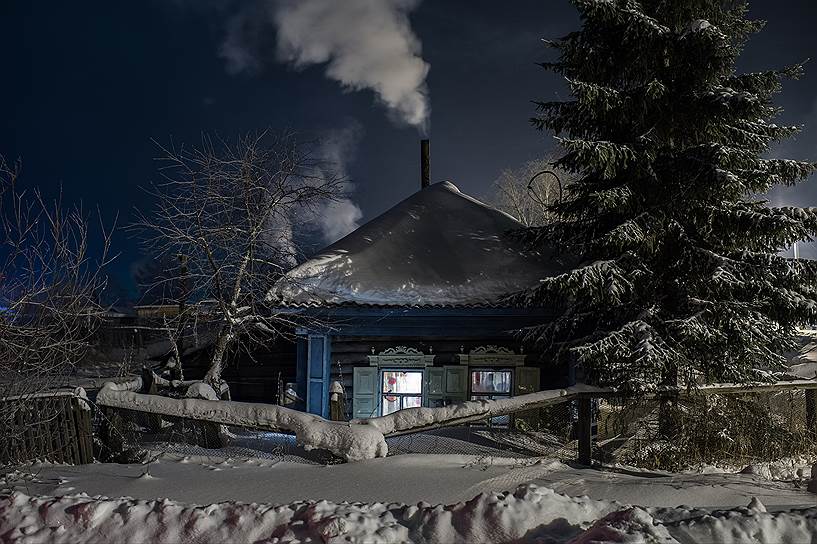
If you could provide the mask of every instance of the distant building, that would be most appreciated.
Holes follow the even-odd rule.
[[[178,303],[174,303],[170,304],[163,304],[141,305],[134,306],[134,310],[140,319],[149,319],[156,318],[160,319],[164,317],[171,318],[179,315],[180,308]]]

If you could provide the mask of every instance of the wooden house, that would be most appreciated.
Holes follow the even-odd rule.
[[[433,406],[471,398],[502,397],[562,385],[568,380],[568,370],[542,367],[537,354],[524,352],[515,331],[548,318],[548,309],[522,309],[502,301],[508,295],[537,285],[541,279],[562,272],[562,264],[552,255],[529,251],[508,233],[522,227],[514,218],[465,194],[449,181],[427,186],[290,271],[285,280],[274,285],[267,299],[276,312],[290,313],[297,321],[296,362],[297,392],[306,402],[306,411],[328,417],[331,382],[340,381],[351,403],[349,417],[371,417],[414,406]]]

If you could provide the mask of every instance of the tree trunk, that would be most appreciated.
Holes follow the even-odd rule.
[[[660,396],[658,414],[659,434],[662,438],[671,439],[677,435],[678,431],[678,396],[676,391],[674,393]],[[678,371],[675,365],[670,365],[663,376],[662,385],[673,388],[677,388],[678,384]]]
[[[232,332],[229,326],[225,325],[220,331],[215,346],[215,350],[208,371],[203,380],[210,385],[218,393],[221,389],[221,374],[223,370],[223,362],[224,354],[231,338]]]

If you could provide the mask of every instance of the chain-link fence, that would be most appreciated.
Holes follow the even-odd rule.
[[[524,410],[508,415],[498,416],[464,425],[445,427],[435,430],[423,431],[387,438],[390,454],[417,453],[452,454],[468,454],[499,457],[547,457],[571,460],[576,459],[576,410],[572,403],[567,401],[540,408]]]
[[[156,455],[165,453],[218,459],[229,458],[259,458],[277,461],[290,461],[311,464],[326,464],[339,461],[327,452],[316,450],[308,451],[297,444],[294,435],[280,432],[273,432],[237,426],[230,426],[204,421],[103,406],[97,408],[94,423],[97,449],[99,460],[117,462],[143,462]]]
[[[693,394],[669,398],[616,398],[594,399],[593,407],[597,431],[593,447],[593,458],[598,461],[673,471],[700,465],[719,465],[742,466],[758,462],[769,462],[793,456],[817,456],[817,432],[813,412],[813,390],[788,389],[778,391]]]
[[[327,452],[316,450],[307,451],[296,443],[295,435],[279,432],[273,432],[125,409],[99,406],[94,421],[99,456],[102,460],[120,462],[140,462],[157,453],[218,457],[255,457],[285,461],[327,464],[341,461]],[[387,437],[389,455],[418,454],[455,454],[494,457],[549,457],[570,460],[576,459],[575,408],[570,401],[471,423]]]
[[[769,462],[792,456],[817,456],[817,429],[814,411],[814,389],[789,388],[779,390],[712,392],[690,392],[673,396],[615,397],[609,392],[592,393],[578,392],[553,397],[546,405],[459,424],[387,436],[389,455],[416,454],[457,454],[493,457],[543,457],[584,463],[618,464],[674,471],[705,464],[738,467],[757,462]],[[256,457],[297,462],[328,464],[342,461],[330,453],[319,450],[308,451],[298,445],[293,435],[103,406],[97,413],[96,424],[102,459],[132,462],[152,451],[215,457]]]

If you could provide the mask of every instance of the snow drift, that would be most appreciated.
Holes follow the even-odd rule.
[[[521,485],[514,493],[481,494],[468,501],[450,505],[361,503],[334,503],[326,501],[301,501],[282,506],[228,502],[198,507],[161,499],[147,500],[93,498],[83,495],[59,497],[33,497],[17,492],[0,498],[0,534],[5,542],[37,543],[146,542],[164,543],[281,542],[451,543],[564,542],[659,542],[670,544],[685,542],[705,542],[808,543],[817,532],[817,508],[789,512],[769,513],[756,499],[746,508],[712,512],[682,508],[643,508],[626,506],[613,502],[569,497],[545,488]]]

